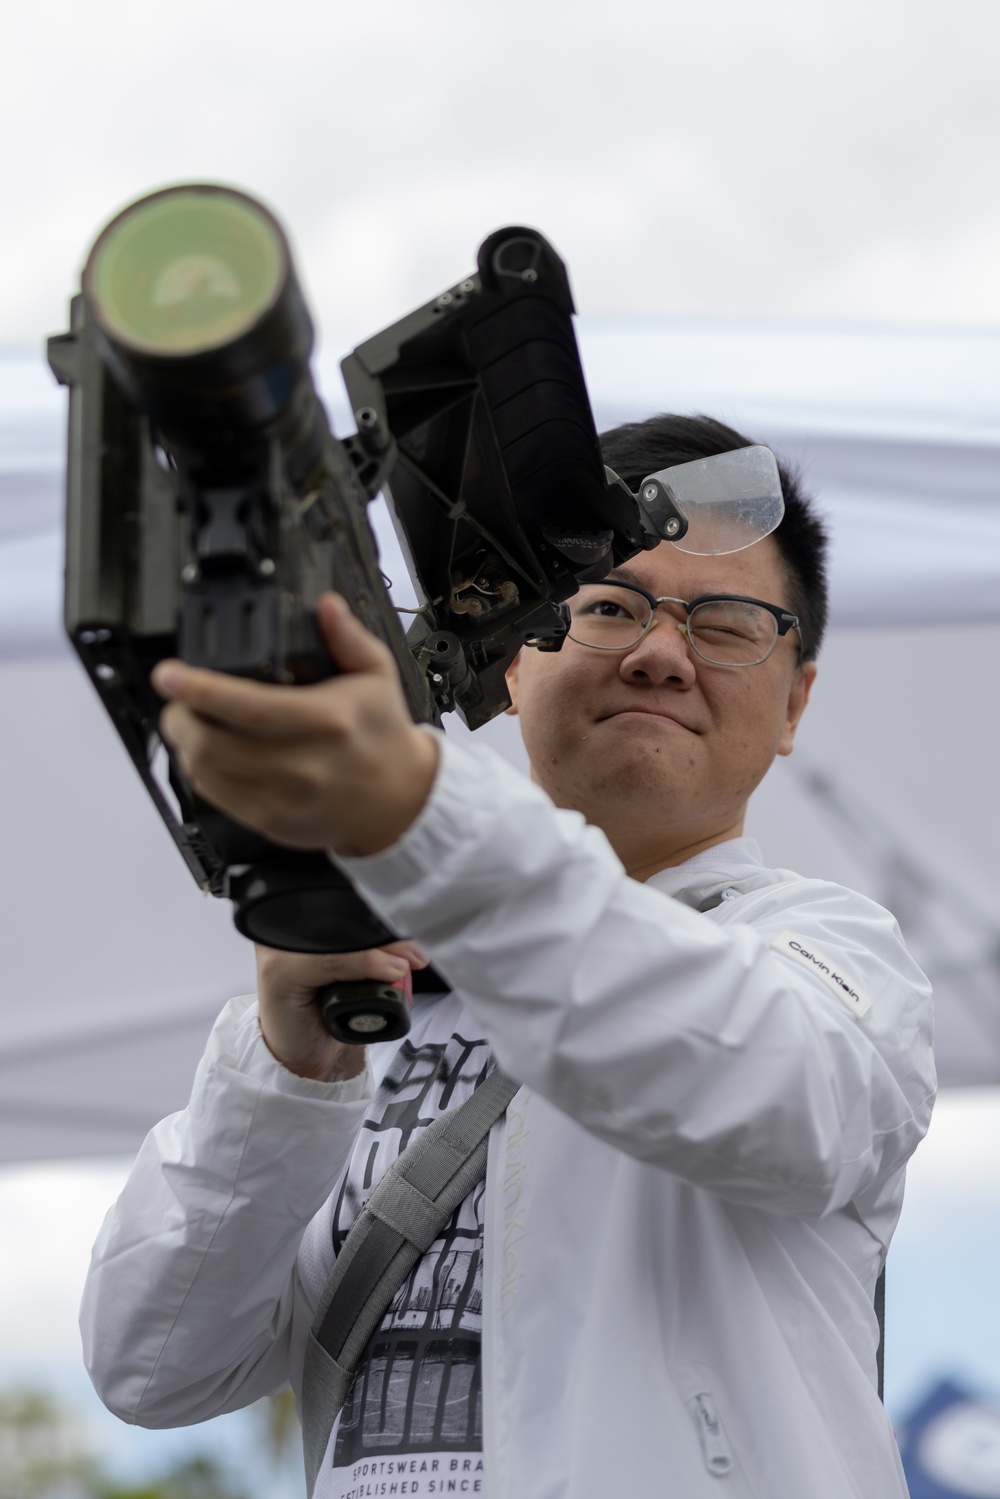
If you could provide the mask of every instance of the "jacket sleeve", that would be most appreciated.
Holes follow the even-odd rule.
[[[194,1423],[243,1406],[297,1378],[312,1311],[296,1270],[296,1255],[305,1227],[327,1199],[348,1157],[370,1096],[370,1074],[335,1085],[295,1077],[272,1058],[260,1035],[254,999],[231,1001],[217,1022],[198,1070],[188,1109],[160,1123],[145,1140],[120,1199],[107,1216],[95,1247],[80,1314],[85,1360],[97,1393],[114,1413],[129,1423],[159,1428]]]
[[[901,1167],[927,1128],[934,1087],[928,985],[904,947],[892,917],[872,902],[834,885],[792,878],[761,896],[731,903],[754,913],[750,920],[724,909],[715,921],[656,889],[630,880],[601,832],[574,813],[556,809],[542,791],[487,750],[444,741],[439,775],[424,812],[398,843],[378,855],[338,861],[387,923],[419,940],[483,1025],[502,1067],[612,1146],[730,1199],[780,1213],[818,1216],[836,1210]],[[774,942],[787,927],[818,946],[872,1002],[863,1016]]]

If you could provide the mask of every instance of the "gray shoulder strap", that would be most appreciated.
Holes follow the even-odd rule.
[[[488,1134],[521,1086],[495,1067],[464,1105],[437,1119],[402,1153],[375,1188],[341,1247],[310,1332],[304,1369],[302,1401],[304,1450],[308,1495],[312,1494],[334,1421],[349,1392],[358,1361],[398,1290],[421,1255],[428,1249],[464,1198],[485,1177]]]

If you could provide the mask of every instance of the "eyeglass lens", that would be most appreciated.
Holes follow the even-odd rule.
[[[705,661],[726,665],[748,665],[760,663],[769,655],[777,639],[778,623],[771,613],[754,605],[736,601],[710,600],[696,606],[687,618],[687,629],[694,649]],[[570,639],[592,648],[623,651],[636,645],[650,625],[652,613],[648,600],[641,594],[628,588],[590,584],[582,586],[569,603],[571,618]]]

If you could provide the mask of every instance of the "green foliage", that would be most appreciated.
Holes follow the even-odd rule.
[[[213,1458],[196,1455],[171,1468],[153,1480],[144,1482],[138,1486],[99,1483],[89,1491],[88,1499],[246,1499],[245,1490],[235,1487]]]
[[[34,1390],[15,1390],[0,1394],[0,1499],[85,1499],[89,1499],[96,1471],[75,1418],[45,1393]]]
[[[277,1469],[292,1463],[301,1469],[301,1450],[300,1446],[301,1430],[295,1408],[294,1396],[291,1390],[287,1388],[278,1394],[258,1401],[248,1409],[258,1425],[258,1439],[270,1459],[272,1466]]]
[[[112,1480],[104,1465],[94,1457],[75,1413],[44,1392],[33,1390],[14,1390],[0,1393],[0,1499],[250,1499],[246,1491],[214,1458],[203,1454],[188,1457],[136,1485]],[[272,1461],[278,1448],[272,1440],[267,1449]]]

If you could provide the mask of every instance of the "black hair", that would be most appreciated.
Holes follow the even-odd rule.
[[[801,659],[813,660],[818,652],[828,619],[827,531],[809,496],[804,492],[799,473],[778,458],[778,466],[785,506],[782,520],[773,535],[784,565],[790,590],[786,605],[798,615]],[[664,468],[752,445],[754,441],[710,417],[662,414],[637,422],[624,424],[599,436],[604,461],[636,492],[645,477]]]

